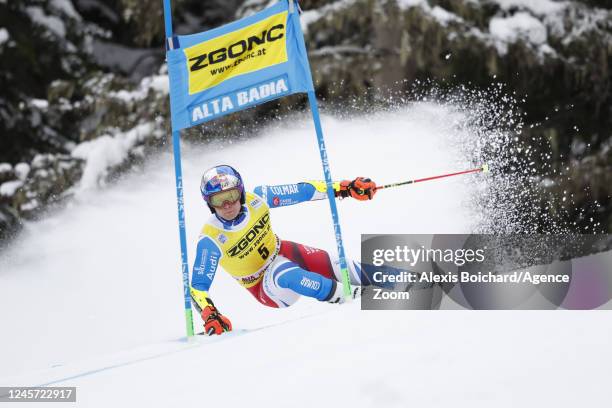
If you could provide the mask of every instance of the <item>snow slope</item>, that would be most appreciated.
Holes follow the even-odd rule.
[[[265,309],[220,270],[210,293],[221,311],[231,318],[237,333],[226,338],[202,339],[190,344],[180,341],[184,327],[172,160],[169,152],[150,160],[141,171],[129,174],[113,186],[101,191],[82,190],[70,206],[28,226],[17,243],[0,255],[0,319],[2,326],[0,357],[0,386],[49,384],[78,387],[78,405],[87,407],[126,406],[162,407],[185,403],[219,407],[234,406],[353,406],[573,406],[580,403],[593,407],[606,405],[605,387],[612,378],[603,363],[611,358],[612,327],[607,312],[548,312],[360,311],[358,303],[339,307],[303,299],[288,310]],[[467,137],[452,129],[457,116],[434,104],[422,104],[366,118],[336,118],[327,116],[323,118],[333,175],[337,179],[368,175],[381,184],[461,169],[469,165],[450,148],[453,140]],[[190,263],[200,226],[209,214],[198,193],[199,176],[206,168],[219,163],[234,164],[242,173],[249,189],[263,183],[278,184],[323,177],[312,125],[306,120],[291,119],[270,127],[249,141],[184,147],[185,197]],[[348,256],[359,258],[360,233],[466,233],[478,222],[478,215],[464,205],[471,186],[481,175],[470,175],[379,192],[373,202],[342,201],[338,207]],[[272,221],[276,233],[282,237],[333,251],[335,247],[327,202],[323,201],[272,210]]]

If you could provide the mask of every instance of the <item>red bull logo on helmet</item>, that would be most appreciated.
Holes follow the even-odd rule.
[[[217,176],[212,177],[210,181],[209,182],[211,187],[215,187],[219,185],[220,184],[219,175],[215,175]]]
[[[226,174],[220,174],[212,177],[209,182],[211,187],[215,187],[219,186],[221,190],[228,188],[232,188],[238,186],[237,180],[233,177]]]

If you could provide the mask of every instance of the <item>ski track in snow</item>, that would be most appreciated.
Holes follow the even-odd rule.
[[[200,401],[210,406],[276,406],[290,401],[294,407],[329,406],[508,406],[603,406],[604,393],[611,377],[603,362],[611,359],[612,328],[607,312],[554,312],[360,311],[358,303],[338,307],[306,299],[285,310],[264,308],[222,271],[218,272],[210,294],[238,331],[283,323],[219,341],[205,339],[189,344],[177,340],[184,335],[183,302],[172,158],[168,152],[150,160],[142,171],[131,173],[104,191],[82,191],[68,207],[29,225],[16,243],[0,256],[0,286],[2,333],[0,385],[28,386],[48,384],[77,387],[78,406],[99,407],[115,404],[160,407]],[[450,139],[466,136],[453,134],[445,108],[425,104],[364,118],[339,119],[325,115],[323,125],[334,179],[368,176],[383,184],[457,170],[469,166],[448,147]],[[222,162],[238,167],[249,190],[260,184],[282,184],[323,177],[312,123],[294,118],[264,129],[259,136],[247,141],[182,147],[189,258],[192,263],[199,228],[210,214],[199,196],[199,179],[204,169]],[[340,201],[339,210],[347,256],[359,259],[360,233],[469,233],[479,218],[465,204],[471,182],[484,175],[471,175],[380,191],[372,202]],[[279,237],[335,251],[333,230],[326,200],[271,210],[273,226]]]

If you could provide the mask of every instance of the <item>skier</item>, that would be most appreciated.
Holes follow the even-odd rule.
[[[231,321],[217,310],[208,293],[218,266],[222,267],[262,304],[271,307],[287,307],[296,302],[301,295],[332,303],[343,303],[344,299],[339,261],[325,251],[278,238],[272,230],[268,208],[291,205],[307,201],[327,199],[326,183],[321,181],[307,181],[294,184],[274,186],[257,186],[253,193],[245,192],[243,181],[239,173],[229,165],[220,165],[207,170],[202,177],[200,189],[202,196],[213,214],[203,227],[199,238],[192,276],[190,292],[195,307],[204,321],[204,332],[209,335],[232,331]],[[376,192],[376,184],[368,178],[358,177],[351,181],[346,180],[333,183],[334,196],[341,198],[351,197],[360,200],[371,200]],[[353,299],[361,294],[360,264],[347,260]]]

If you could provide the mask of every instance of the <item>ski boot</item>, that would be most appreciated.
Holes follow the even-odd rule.
[[[330,294],[327,298],[323,300],[329,303],[341,304],[345,302],[346,298],[344,294],[344,289],[343,285],[333,281],[333,286],[330,292]],[[362,293],[362,286],[351,285],[351,298],[354,300],[360,297]]]

